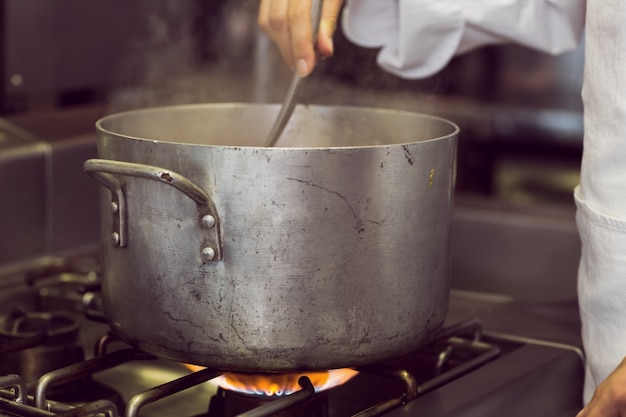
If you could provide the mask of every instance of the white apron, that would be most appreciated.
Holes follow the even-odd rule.
[[[583,95],[585,114],[584,150],[580,185],[575,191],[578,227],[583,245],[578,280],[583,340],[587,361],[584,399],[588,401],[596,386],[605,379],[626,355],[626,126],[626,0],[588,0],[586,7],[584,0],[348,0],[342,22],[347,37],[356,44],[368,47],[381,47],[377,62],[385,70],[405,78],[417,78],[429,76],[442,69],[454,55],[487,44],[513,42],[554,54],[574,48],[580,40],[583,23],[585,27],[585,73]]]

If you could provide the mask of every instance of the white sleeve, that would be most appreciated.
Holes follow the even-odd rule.
[[[379,65],[390,72],[405,78],[424,78],[442,69],[454,55],[488,44],[512,42],[553,54],[557,54],[576,47],[581,37],[585,12],[585,0],[348,0],[343,13],[343,29],[347,38],[354,43],[366,47],[381,48],[377,60]]]

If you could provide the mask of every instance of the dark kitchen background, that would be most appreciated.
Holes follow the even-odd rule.
[[[0,266],[50,253],[69,250],[97,241],[97,186],[81,171],[82,162],[95,154],[93,122],[101,115],[132,108],[192,102],[281,102],[290,76],[273,45],[256,27],[257,0],[222,1],[112,0],[58,0],[54,2],[2,0],[0,11],[0,79],[1,138],[0,143],[0,189],[2,193],[2,238],[0,242]],[[573,223],[572,187],[577,183],[582,137],[581,99],[582,49],[554,57],[513,45],[489,46],[454,59],[443,72],[424,80],[402,80],[380,70],[375,63],[376,52],[347,43],[340,30],[336,37],[336,56],[323,62],[305,85],[301,98],[302,103],[351,104],[419,111],[446,116],[462,127],[458,158],[457,197],[453,246],[453,285],[461,289],[486,291],[529,300],[575,298],[575,276],[579,246]]]

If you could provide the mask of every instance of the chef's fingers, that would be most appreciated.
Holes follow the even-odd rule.
[[[579,412],[577,417],[626,417],[626,358],[620,364],[596,389],[591,400],[584,409]]]
[[[315,45],[321,57],[330,57],[334,51],[332,37],[336,29],[339,13],[345,0],[323,0],[322,9],[318,34],[314,46],[312,22],[312,0],[261,0],[258,19],[258,23],[261,28],[276,44],[286,62],[291,66],[296,68],[301,76],[306,76],[312,71],[316,63]]]
[[[575,416],[578,417],[626,417],[626,410],[620,410],[615,402],[606,397],[595,397],[587,404],[588,405]]]
[[[291,54],[293,58],[292,65],[294,65],[299,75],[303,77],[308,75],[313,69],[316,60],[314,48],[312,14],[311,5],[312,7],[312,0],[298,0],[290,2],[288,13],[288,19],[291,38]]]
[[[292,51],[291,44],[290,24],[288,19],[290,0],[261,0],[258,18],[258,25],[270,38],[278,47],[285,61],[292,67],[294,62]]]
[[[290,23],[292,38],[292,52],[294,59],[296,68],[301,76],[306,76],[312,71],[316,63],[317,58],[315,52],[315,48],[321,57],[328,57],[332,56],[334,49],[332,38],[337,27],[338,17],[344,1],[342,0],[323,0],[319,24],[317,37],[314,41],[312,37],[313,30],[311,23],[304,24],[312,21],[312,2],[307,0],[296,0],[290,8]]]
[[[317,39],[317,49],[321,57],[329,57],[333,55],[334,49],[332,38],[337,26],[338,17],[344,2],[344,0],[325,0],[323,5],[319,28]]]

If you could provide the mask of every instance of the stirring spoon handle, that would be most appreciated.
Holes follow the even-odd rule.
[[[277,118],[274,123],[271,130],[266,143],[266,147],[272,147],[276,144],[292,114],[296,104],[296,98],[300,89],[302,77],[300,77],[296,70],[294,71],[291,82]],[[317,38],[318,29],[321,17],[322,0],[312,0],[313,41]]]

